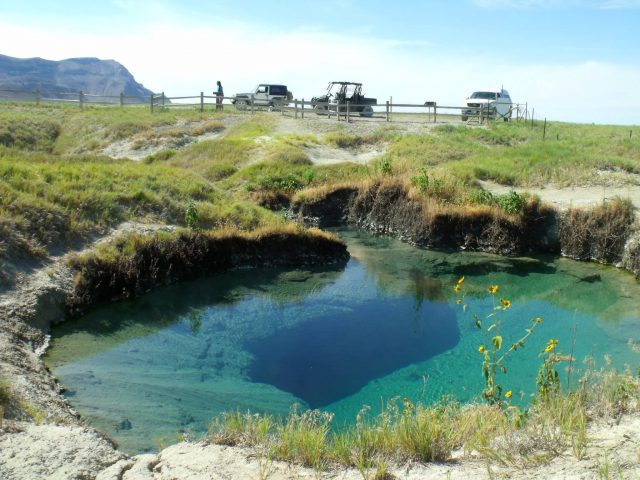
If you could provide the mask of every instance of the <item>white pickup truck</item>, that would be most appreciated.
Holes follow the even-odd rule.
[[[244,109],[253,102],[253,105],[257,106],[280,107],[288,104],[293,98],[293,94],[288,89],[286,85],[264,84],[259,84],[252,93],[240,93],[236,94],[232,102],[238,109]]]
[[[467,109],[462,108],[461,115],[461,120],[465,122],[471,117],[478,117],[481,113],[486,116],[507,121],[511,118],[512,108],[512,101],[508,92],[502,88],[498,90],[487,90],[474,92],[465,100],[464,105]]]

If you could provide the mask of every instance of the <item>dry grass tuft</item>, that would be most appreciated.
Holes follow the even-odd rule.
[[[632,204],[629,200],[615,199],[591,209],[570,209],[561,220],[560,227],[560,237],[563,253],[570,257],[582,260],[594,260],[607,263],[615,263],[621,261],[626,243],[631,232],[631,228],[634,218],[634,209]]]
[[[257,227],[249,232],[239,230],[237,226],[232,225],[208,232],[182,230],[172,233],[159,232],[153,235],[131,234],[122,237],[87,254],[71,256],[68,264],[77,271],[73,293],[67,303],[68,310],[75,315],[88,306],[118,299],[135,298],[155,286],[240,267],[308,265],[333,263],[346,260],[348,256],[345,244],[333,235],[316,230],[307,230],[295,224],[284,224],[267,227]]]

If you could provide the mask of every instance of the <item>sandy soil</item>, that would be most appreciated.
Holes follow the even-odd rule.
[[[339,469],[321,471],[271,460],[265,453],[258,450],[214,445],[204,442],[183,442],[169,447],[158,453],[129,457],[115,450],[109,441],[89,428],[73,425],[69,426],[18,424],[15,433],[0,435],[0,473],[5,480],[31,479],[29,480],[88,478],[99,480],[163,480],[310,479],[355,480],[365,478],[357,469]],[[461,480],[478,479],[549,480],[558,479],[574,480],[591,479],[640,479],[640,413],[622,417],[621,422],[592,424],[588,430],[590,445],[581,459],[577,459],[569,448],[546,464],[533,467],[522,467],[491,462],[473,453],[466,457],[460,452],[455,452],[451,462],[439,464],[423,464],[389,465],[393,478],[408,480],[439,479]]]
[[[527,192],[536,195],[545,202],[551,204],[560,210],[564,210],[571,207],[586,207],[602,203],[617,197],[630,200],[634,205],[636,209],[640,209],[640,185],[636,184],[596,186],[576,186],[560,188],[561,187],[548,186],[541,188],[530,188],[510,187],[487,181],[481,181],[480,184],[483,188],[495,194],[503,194],[513,190],[519,193]]]

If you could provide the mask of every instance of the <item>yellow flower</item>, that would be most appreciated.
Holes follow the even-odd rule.
[[[536,317],[535,321],[539,324],[542,323],[542,319],[540,317]]]
[[[408,402],[407,406],[408,406],[409,409],[413,409],[414,408],[414,404],[412,402]]]
[[[497,285],[493,285],[488,288],[489,293],[494,294],[498,292],[499,286]]]
[[[410,413],[408,409],[404,409],[403,412],[404,415],[408,415]]]
[[[511,302],[507,299],[502,299],[501,297],[500,301],[504,308],[506,309],[510,307],[511,306]]]
[[[460,285],[464,282],[465,278],[463,275],[462,277],[460,277],[457,283],[459,285]]]
[[[506,392],[505,395],[506,398],[511,398],[512,394],[512,391],[510,390]]]
[[[456,302],[457,305],[460,305],[462,302],[461,298],[460,300],[459,298]]]
[[[558,340],[553,338],[551,338],[545,348],[544,352],[546,353],[551,351],[554,350],[558,342]]]
[[[481,344],[478,348],[478,352],[480,353],[484,353],[485,351],[485,347],[482,345]]]
[[[454,286],[454,290],[456,293],[459,292],[460,288],[460,284],[457,284]]]

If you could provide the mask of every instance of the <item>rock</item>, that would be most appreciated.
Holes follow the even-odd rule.
[[[127,96],[141,97],[136,102],[147,102],[152,92],[136,81],[130,72],[121,64],[113,60],[102,60],[95,58],[75,58],[58,61],[52,61],[39,58],[23,59],[0,55],[0,88],[32,91],[39,90],[42,97],[70,99],[68,95],[61,97],[60,93],[70,93],[77,94],[81,91],[87,94],[98,95],[116,98],[92,98],[92,101],[106,101],[119,104],[119,97],[122,92]]]
[[[46,425],[20,424],[22,432],[0,435],[0,477],[4,480],[52,480],[59,479],[94,478],[97,474],[126,456],[122,453],[117,451],[113,444],[94,430],[76,425]]]
[[[115,427],[117,431],[126,430],[130,430],[132,429],[132,425],[129,419],[126,418],[117,423]]]

